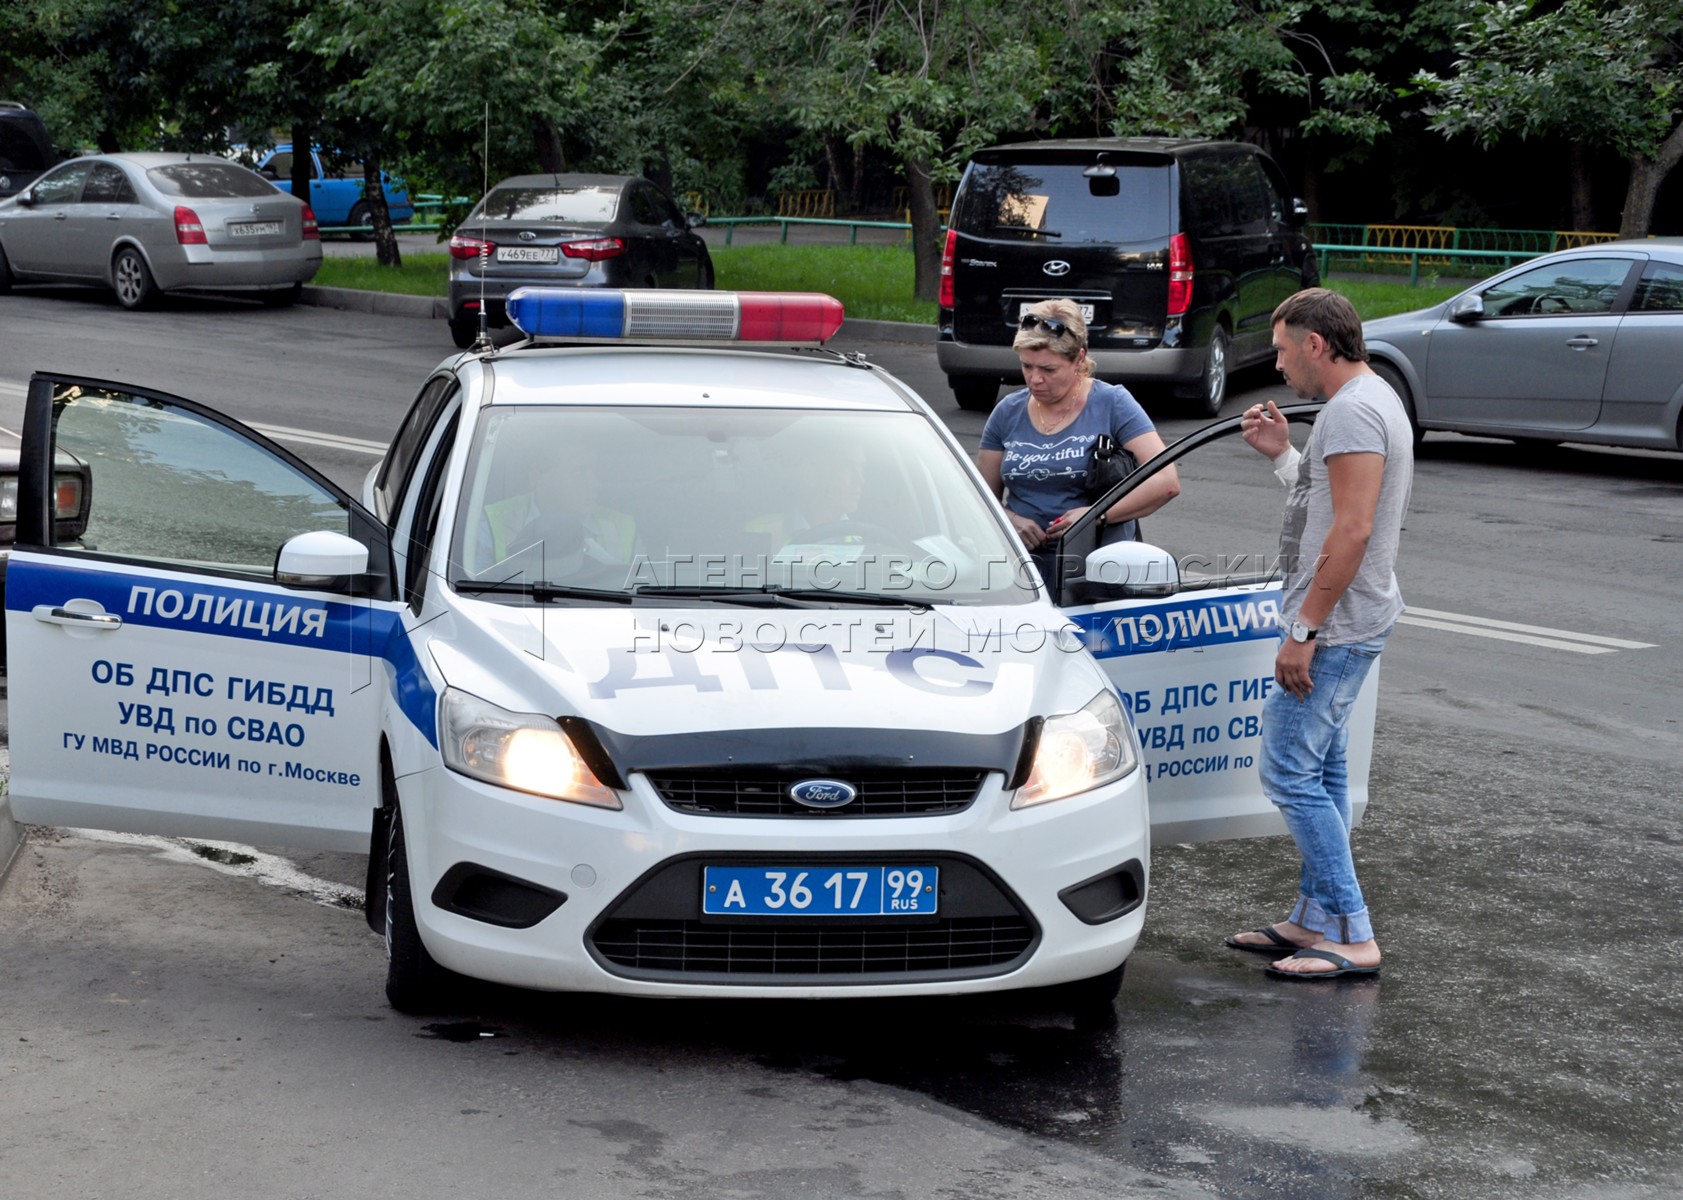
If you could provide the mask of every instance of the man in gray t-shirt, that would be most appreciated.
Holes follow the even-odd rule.
[[[1286,920],[1227,938],[1229,947],[1286,956],[1268,967],[1269,974],[1299,981],[1377,974],[1381,957],[1350,854],[1345,727],[1361,686],[1404,606],[1393,570],[1412,481],[1414,434],[1397,395],[1367,367],[1359,317],[1346,299],[1325,289],[1309,289],[1290,296],[1273,314],[1277,367],[1299,397],[1328,400],[1301,455],[1291,446],[1285,422],[1273,402],[1246,410],[1242,429],[1248,443],[1274,460],[1277,473],[1291,488],[1282,528],[1281,553],[1285,576],[1281,610],[1285,633],[1276,661],[1276,690],[1265,700],[1259,766],[1264,793],[1279,807],[1303,859],[1299,898]]]

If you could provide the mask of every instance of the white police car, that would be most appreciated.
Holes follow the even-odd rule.
[[[841,305],[818,295],[528,291],[509,302],[530,343],[451,358],[431,374],[357,503],[286,451],[198,404],[109,382],[37,374],[29,387],[17,534],[8,583],[14,812],[24,821],[370,852],[368,919],[389,946],[388,998],[400,1009],[424,1009],[454,973],[531,988],[674,996],[843,996],[972,992],[1062,984],[1109,1001],[1144,922],[1149,843],[1279,832],[1253,768],[1257,713],[1273,667],[1277,586],[1262,578],[1181,585],[1173,556],[1140,543],[1096,550],[1083,523],[1067,535],[1068,577],[1044,587],[965,453],[920,399],[872,364],[816,348],[841,325]],[[80,539],[57,538],[44,464],[57,449],[93,464],[92,510]],[[1372,690],[1352,741],[1352,792],[1364,804]]]

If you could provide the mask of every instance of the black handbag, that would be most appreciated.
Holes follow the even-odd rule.
[[[1138,463],[1129,451],[1117,445],[1110,435],[1102,434],[1097,437],[1091,450],[1083,482],[1084,493],[1089,502],[1095,502],[1134,471]]]

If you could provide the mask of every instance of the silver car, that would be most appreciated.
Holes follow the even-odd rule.
[[[1367,322],[1363,328],[1373,367],[1401,395],[1419,439],[1426,430],[1445,430],[1545,444],[1573,442],[1673,450],[1683,449],[1683,238],[1600,243],[1548,255],[1507,270],[1432,308]]]
[[[267,304],[291,304],[320,267],[321,250],[315,217],[309,208],[244,167],[210,156],[166,153],[125,153],[75,158],[54,168],[16,196],[0,203],[0,293],[16,282],[80,283],[110,286],[125,309],[143,308],[160,293],[187,290],[255,292]]]

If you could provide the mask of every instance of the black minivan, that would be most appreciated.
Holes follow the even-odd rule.
[[[60,160],[51,144],[39,116],[23,104],[14,101],[0,100],[0,199],[14,195],[28,185],[45,170]]]
[[[1083,307],[1097,377],[1115,383],[1169,385],[1199,416],[1215,416],[1225,398],[1228,372],[1270,356],[1271,312],[1288,294],[1319,283],[1319,263],[1303,229],[1308,210],[1289,196],[1279,167],[1261,149],[1244,143],[1160,138],[1091,138],[999,145],[974,154],[955,194],[943,257],[937,356],[962,409],[991,410],[1002,384],[1021,386],[1019,363],[1010,346],[1024,308],[1043,299],[1066,297]]]

